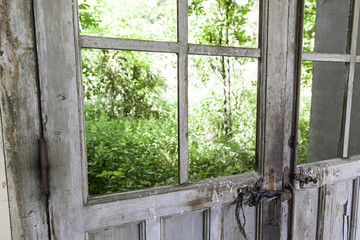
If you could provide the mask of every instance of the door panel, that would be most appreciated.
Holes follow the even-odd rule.
[[[52,224],[51,233],[54,239],[84,239],[84,224],[83,205],[85,201],[83,194],[83,182],[86,166],[82,160],[83,149],[81,136],[82,122],[78,113],[80,112],[79,91],[77,80],[77,61],[77,25],[73,23],[73,9],[71,0],[62,1],[34,1],[35,9],[35,19],[37,39],[37,46],[41,102],[44,136],[46,140],[49,163],[49,186],[50,190],[49,205],[49,217]]]
[[[211,219],[215,218],[221,219],[222,212],[213,210],[233,202],[236,197],[236,191],[239,186],[244,186],[253,185],[254,179],[254,175],[249,173],[240,178],[236,177],[230,177],[213,180],[210,185],[208,182],[196,183],[192,186],[181,186],[177,187],[177,191],[167,193],[152,195],[144,197],[138,197],[134,199],[120,200],[121,194],[118,197],[118,201],[114,201],[114,197],[110,202],[106,197],[93,199],[88,202],[84,209],[85,227],[86,231],[124,224],[128,222],[147,221],[154,219],[166,217],[181,213],[185,214],[194,211],[204,211],[210,209]],[[211,226],[220,232],[221,226]],[[211,220],[211,224],[221,224],[221,221],[214,222]]]
[[[292,239],[356,239],[356,226],[358,219],[359,192],[358,178],[360,171],[360,160],[358,156],[348,160],[331,160],[317,164],[312,164],[302,165],[305,175],[316,177],[319,180],[317,184],[310,183],[302,189],[296,186],[293,211],[294,211]]]
[[[223,231],[223,238],[220,239],[242,240],[245,239],[240,233],[239,235],[239,229],[235,220],[234,211],[235,213],[235,204],[230,204],[232,205],[225,206],[222,211],[223,211],[222,217],[223,219],[223,223],[222,227]],[[245,230],[250,239],[256,239],[256,208],[247,206],[245,206],[244,209],[244,213],[246,217],[246,221]]]
[[[201,211],[199,212],[192,212],[180,215],[167,216],[161,218],[161,239],[169,239],[178,240],[187,239],[192,240],[201,239],[205,239],[208,234],[207,230],[209,230],[208,225],[207,211]]]
[[[318,201],[318,188],[309,189],[301,191],[301,190],[297,191],[293,197],[294,205],[294,230],[293,234],[294,238],[292,239],[300,239],[298,240],[307,239],[316,239],[316,225],[317,221]]]
[[[127,239],[134,239],[139,240],[144,239],[144,234],[142,226],[142,223],[136,223],[132,224],[128,224],[117,226],[109,227],[102,229],[87,232],[87,239],[90,240],[98,240]]]
[[[51,236],[55,239],[114,239],[118,238],[133,239],[176,239],[187,234],[188,238],[213,239],[242,239],[237,230],[233,204],[237,197],[237,188],[252,186],[261,175],[265,178],[265,189],[281,191],[284,165],[292,165],[292,172],[300,172],[296,168],[295,159],[290,159],[296,140],[290,132],[295,122],[288,120],[296,115],[292,106],[294,82],[289,76],[296,72],[288,61],[296,65],[295,46],[295,12],[297,1],[263,1],[260,10],[261,20],[261,48],[248,50],[240,49],[239,56],[260,58],[259,68],[261,73],[258,89],[257,158],[260,173],[250,173],[221,178],[209,179],[200,182],[188,183],[187,140],[187,67],[186,63],[189,49],[199,51],[205,55],[218,55],[222,50],[212,46],[192,47],[186,43],[187,21],[180,21],[180,43],[164,43],[157,45],[153,42],[147,44],[143,50],[177,53],[179,57],[179,91],[181,95],[179,99],[180,113],[180,159],[186,159],[180,163],[180,184],[144,190],[93,197],[88,197],[82,97],[80,47],[87,38],[81,38],[83,42],[79,40],[78,32],[77,2],[72,0],[54,1],[36,0],[35,5],[35,19],[37,30],[37,47],[38,51],[42,114],[44,121],[44,136],[48,144],[50,187],[49,213],[51,221]],[[348,229],[348,216],[350,212],[350,232],[355,240],[355,226],[358,226],[358,195],[359,181],[354,185],[352,181],[360,175],[360,157],[353,157],[349,159],[337,159],[302,166],[305,174],[318,178],[317,184],[307,184],[303,190],[294,184],[291,231],[288,231],[288,219],[289,213],[287,203],[278,204],[275,212],[273,203],[263,203],[256,208],[245,207],[247,224],[245,228],[251,239],[287,239],[288,235],[292,235],[291,239],[315,239],[322,234],[328,234],[327,227],[347,221],[344,229]],[[222,55],[233,56],[236,51],[226,46]],[[182,5],[181,15],[185,12],[187,0],[178,0]],[[95,48],[102,39],[97,37],[90,47]],[[278,226],[269,224],[269,220],[275,219],[282,224]],[[115,44],[119,49],[124,41],[119,39]],[[135,41],[131,44],[142,46],[142,42]],[[105,44],[113,41],[105,38]]]

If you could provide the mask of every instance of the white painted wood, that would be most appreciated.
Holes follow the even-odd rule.
[[[354,226],[355,230],[354,228],[355,233],[353,233],[353,239],[359,239],[360,233],[360,212],[359,201],[359,197],[357,199],[357,221],[355,223],[356,225]],[[358,192],[360,187],[358,183],[357,185],[357,190]],[[360,181],[358,178],[358,182]],[[356,215],[356,210],[355,213]],[[356,195],[358,196],[360,195]]]
[[[143,40],[125,39],[94,36],[80,35],[81,48],[104,49],[124,50],[143,51],[155,52],[174,53],[179,53],[179,42],[171,42],[153,41]],[[235,57],[239,57],[260,58],[260,49],[254,48],[244,48],[236,47],[220,46],[204,45],[192,44],[188,44],[189,54],[198,55],[224,56]]]
[[[336,159],[324,161],[316,163],[301,165],[304,171],[304,174],[310,176],[315,177],[319,180],[316,184],[310,183],[304,186],[305,189],[309,188],[318,187],[327,184],[332,184],[338,181],[342,181],[350,179],[356,179],[360,174],[360,155],[354,156],[347,159]],[[299,189],[298,183],[296,184],[294,189]],[[301,170],[298,168],[297,173]]]
[[[179,49],[178,58],[178,131],[179,171],[179,183],[183,184],[188,182],[188,115],[188,0],[178,0],[178,26],[177,24]]]
[[[189,54],[198,55],[222,56],[236,57],[240,57],[259,58],[260,56],[260,49],[256,48],[241,48],[237,47],[219,46],[205,45],[189,44]]]
[[[342,181],[335,184],[326,186],[325,204],[324,225],[323,235],[323,239],[348,239],[348,231],[350,216],[351,207],[352,185],[352,181]],[[345,234],[346,238],[343,238]]]
[[[326,185],[325,192],[325,209],[323,219],[324,217],[323,224],[323,231],[321,235],[323,236],[323,239],[329,239],[332,235],[332,226],[333,228],[332,221],[333,221],[332,217],[334,217],[332,213],[337,211],[335,210],[337,209],[332,209],[337,206],[334,206],[334,201],[336,197],[335,192],[335,188],[334,184],[328,184],[330,185]],[[340,222],[341,226],[343,225]]]
[[[297,74],[299,70],[298,61],[301,60],[301,49],[297,49],[301,46],[299,41],[301,33],[299,24],[301,24],[301,19],[297,20],[302,13],[299,5],[301,1],[293,0],[289,2],[289,18],[287,42],[288,46],[287,49],[287,73],[286,77],[287,81],[285,93],[286,95],[286,106],[287,111],[285,113],[285,126],[283,146],[284,152],[284,164],[290,167],[291,169],[294,168],[291,159],[292,150],[289,146],[289,140],[291,136],[297,131],[295,122],[296,118],[296,101],[295,97],[296,81],[298,76]]]
[[[82,47],[118,49],[178,53],[179,109],[179,160],[180,186],[174,186],[95,197],[88,200],[83,191],[86,177],[83,147],[84,142],[81,100],[81,84],[79,78],[79,63],[77,35],[77,24],[72,17],[72,8],[75,3],[69,0],[59,1],[36,0],[36,22],[39,30],[38,37],[40,79],[45,127],[45,135],[49,145],[49,158],[51,166],[51,191],[50,208],[52,237],[60,239],[83,239],[86,234],[89,239],[135,238],[158,239],[219,239],[236,238],[236,226],[230,218],[234,211],[232,204],[236,197],[236,189],[242,186],[254,184],[253,174],[246,174],[188,184],[187,99],[187,59],[189,54],[256,57],[261,57],[261,72],[259,106],[259,130],[258,150],[260,170],[268,176],[267,187],[271,189],[281,189],[283,165],[290,162],[288,156],[289,150],[286,144],[291,126],[286,120],[290,119],[292,109],[291,96],[293,78],[287,78],[293,70],[287,60],[294,57],[294,52],[289,52],[294,43],[289,34],[294,32],[288,20],[295,21],[295,17],[289,18],[289,10],[294,2],[284,1],[263,1],[262,6],[264,13],[261,48],[257,49],[188,45],[187,32],[187,0],[178,0],[178,43],[116,39],[82,36],[81,41]],[[295,185],[294,207],[295,215],[293,239],[315,239],[318,207],[318,191],[316,187],[356,178],[360,173],[360,157],[354,157],[346,160],[336,159],[328,162],[304,165],[305,173],[319,178],[319,184],[310,184],[302,191]],[[252,237],[260,239],[277,239],[279,235],[285,240],[286,227],[279,228],[270,226],[265,223],[270,217],[271,204],[264,204],[262,216],[256,214],[256,208],[246,208],[248,219],[247,231]],[[348,55],[308,55],[324,61],[346,60]],[[285,226],[288,209],[283,203],[277,215],[282,217],[278,220]],[[263,223],[259,231],[254,227],[260,219]],[[345,199],[336,199],[343,203]]]
[[[316,240],[316,225],[317,221],[318,199],[318,191],[317,187],[312,189],[309,189],[305,191],[297,191],[293,197],[294,205],[294,210],[293,208],[294,213],[293,230],[293,239],[296,240],[311,239]]]
[[[302,55],[302,60],[305,61],[315,61],[334,62],[350,62],[351,58],[350,54],[338,54],[320,53],[315,53],[303,52]]]
[[[3,154],[0,154],[0,228],[1,236],[5,239],[11,239],[10,217],[9,212],[9,206],[8,193],[6,176],[5,167],[5,159]],[[4,152],[3,145],[4,147],[3,139],[2,137],[1,139],[0,148],[0,152],[2,153]],[[1,127],[0,130],[0,136],[3,136],[3,132]]]
[[[82,184],[86,184],[82,178],[84,170],[81,157],[81,132],[79,114],[78,88],[77,69],[80,65],[76,55],[78,43],[76,39],[78,22],[73,20],[73,8],[76,3],[71,0],[58,1],[36,0],[35,5],[35,20],[37,31],[37,41],[40,87],[42,99],[42,116],[44,120],[44,137],[47,142],[48,150],[50,185],[50,195],[49,206],[51,237],[55,239],[83,239],[85,234],[84,227]]]
[[[145,226],[145,233],[146,239],[160,240],[161,238],[161,219],[159,218],[153,218],[155,219],[150,219],[146,221]]]
[[[264,163],[261,171],[269,176],[269,190],[282,189],[282,175],[284,159],[284,134],[286,130],[285,118],[286,108],[286,88],[288,83],[287,76],[287,61],[288,39],[289,1],[285,0],[275,1],[266,1],[267,15],[265,14],[267,31],[262,37],[266,43],[266,50],[264,54],[266,55],[265,65],[262,66],[262,72],[267,74],[263,80],[265,85],[263,89],[265,91],[260,93],[260,97],[265,97],[264,101],[260,100],[260,104],[265,104],[265,106],[259,106],[265,108],[265,112],[261,112],[264,123],[263,127],[265,131],[262,137],[265,144],[262,154]],[[281,234],[281,228],[266,223],[271,218],[270,213],[273,206],[269,203],[264,203],[262,207],[262,231],[261,235],[256,237],[263,239],[279,239]],[[281,209],[278,207],[277,214],[280,218],[286,216],[280,216]]]
[[[102,228],[109,226],[114,226],[123,224],[127,222],[145,221],[166,216],[211,208],[212,206],[223,205],[231,203],[237,198],[236,189],[243,186],[252,186],[255,180],[253,174],[244,174],[244,176],[233,178],[229,181],[227,178],[220,178],[215,181],[210,180],[204,182],[196,188],[196,184],[185,190],[178,191],[123,200],[106,202],[106,197],[102,198],[103,204],[100,199],[96,199],[94,203],[90,200],[84,210],[85,226],[86,231]]]
[[[236,222],[235,215],[235,204],[224,206],[222,215],[223,221],[223,237],[220,239],[226,240],[230,239],[233,240],[243,240],[245,239],[241,233],[240,232]],[[246,220],[245,231],[250,239],[255,239],[256,233],[256,208],[254,207],[244,206],[244,211],[246,218]]]
[[[104,49],[124,50],[145,51],[154,52],[175,53],[179,53],[179,47],[178,43],[174,42],[151,41],[143,40],[125,39],[104,37],[92,36],[80,35],[81,48]]]
[[[163,217],[161,220],[161,239],[181,240],[185,239],[189,240],[193,240],[204,239],[205,234],[204,233],[204,210],[199,212],[192,212],[190,213]]]
[[[9,226],[9,216],[11,223],[11,234],[13,239],[47,239],[48,233],[45,198],[41,194],[40,174],[38,160],[38,140],[41,136],[41,130],[37,81],[36,51],[35,46],[32,2],[21,0],[1,0],[0,5],[0,75],[1,79],[0,90],[0,107],[1,111],[0,118],[1,132],[0,149],[1,153],[0,162],[0,205],[1,211],[0,239],[10,239]]]
[[[210,235],[209,239],[211,240],[216,239],[221,239],[222,237],[223,224],[222,219],[222,206],[220,205],[214,205],[210,208],[209,213],[209,221]]]
[[[120,240],[125,239],[123,240],[129,239],[140,240],[140,235],[141,235],[139,223],[134,223],[136,224],[127,224],[120,226],[106,227],[108,228],[101,229],[94,231],[87,232],[88,238],[88,240]]]
[[[359,193],[360,187],[360,178],[358,178],[354,180],[353,185],[352,207],[350,222],[350,240],[355,240],[360,234],[357,230],[359,229],[358,222],[359,224],[359,207],[360,191]]]

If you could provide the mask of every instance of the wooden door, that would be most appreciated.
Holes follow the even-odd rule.
[[[357,59],[359,38],[358,34],[360,1],[305,1],[299,4],[299,11],[306,16],[300,14],[300,25],[310,17],[309,9],[313,8],[312,12],[314,19],[311,25],[315,26],[314,33],[314,46],[303,44],[304,50],[302,54],[299,50],[297,68],[304,71],[295,73],[298,82],[296,91],[298,96],[297,112],[298,118],[293,134],[298,136],[299,142],[298,149],[294,149],[292,159],[298,159],[298,166],[294,168],[296,173],[302,173],[318,180],[302,186],[296,181],[292,200],[289,239],[358,239],[359,194],[359,145],[357,131],[359,94],[358,88],[359,80]],[[307,137],[309,142],[301,144],[303,131],[298,126],[303,113],[301,102],[304,102],[304,96],[311,92],[311,110],[309,114],[309,130]],[[311,75],[312,87],[308,88],[301,83],[306,80],[306,69],[310,69]],[[305,144],[308,149],[307,157],[301,156]],[[302,39],[302,30],[300,30],[298,39]],[[308,41],[307,37],[303,36],[304,42]]]
[[[268,0],[260,1],[259,48],[220,47],[188,43],[188,0],[177,0],[177,42],[145,41],[79,35],[79,26],[76,1],[69,0],[57,1],[34,0],[43,129],[48,151],[50,184],[50,193],[48,204],[50,235],[55,239],[244,239],[240,233],[234,215],[238,188],[254,185],[259,177],[265,178],[264,188],[271,190],[283,190],[283,171],[285,166],[289,166],[292,173],[300,172],[296,167],[296,151],[294,147],[297,131],[296,119],[298,102],[296,82],[299,69],[299,46],[298,37],[301,27],[302,1],[276,1]],[[81,48],[129,50],[172,53],[177,54],[178,68],[178,105],[179,181],[176,185],[91,197],[88,192],[84,123],[83,94],[81,79]],[[257,113],[256,154],[256,172],[204,180],[197,182],[189,182],[188,157],[188,58],[190,54],[257,58],[259,63]],[[347,220],[350,213],[354,216],[359,214],[357,208],[359,180],[354,180],[359,174],[358,159],[354,157],[346,160],[342,159],[311,164],[304,166],[304,173],[318,178],[318,184],[306,185],[306,190],[300,190],[293,181],[293,202],[265,202],[255,207],[245,206],[246,225],[245,230],[251,239],[311,239],[326,231],[327,221],[340,221],[335,210],[327,211],[328,207],[336,208],[340,206],[344,212],[342,219]],[[317,59],[325,56],[308,54],[303,56]],[[355,226],[356,218],[351,216],[349,226]],[[345,114],[346,123],[344,129],[349,128],[349,116]],[[352,204],[349,204],[344,194],[353,197]],[[354,65],[355,58],[351,55],[350,67]],[[355,237],[355,227],[349,229]],[[327,214],[331,214],[331,218],[321,218]],[[311,219],[315,219],[316,224],[312,225]],[[346,111],[352,105],[347,104]]]

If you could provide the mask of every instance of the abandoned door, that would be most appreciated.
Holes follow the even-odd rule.
[[[303,28],[299,28],[299,40],[303,39],[303,53],[299,52],[298,68],[295,72],[298,82],[296,93],[299,97],[296,111],[299,118],[293,133],[298,138],[298,148],[293,150],[293,159],[297,159],[298,182],[306,183],[295,186],[292,202],[290,239],[360,239],[358,218],[359,214],[359,176],[360,172],[359,155],[360,151],[359,136],[359,69],[359,38],[358,34],[360,1],[316,1],[306,0],[300,5],[302,16]]]
[[[283,191],[284,166],[290,166],[291,173],[296,173],[296,149],[298,88],[294,85],[299,68],[298,35],[301,31],[302,1],[186,1],[87,1],[79,2],[70,0],[56,1],[35,0],[34,4],[43,126],[49,161],[50,193],[48,204],[50,234],[53,239],[245,239],[239,230],[235,216],[237,189],[248,186],[254,186],[261,176],[265,180],[263,189]],[[355,160],[333,160],[304,166],[304,173],[319,178],[309,191],[299,190],[296,184],[287,185],[288,191],[293,190],[295,195],[294,202],[263,202],[255,207],[244,206],[245,230],[250,239],[287,239],[292,235],[295,239],[305,233],[304,229],[294,228],[301,223],[307,223],[315,216],[317,229],[326,224],[317,217],[326,212],[324,204],[315,209],[309,207],[325,201],[325,192],[330,192],[329,199],[359,174],[355,167],[349,176],[346,166],[358,166]],[[350,66],[348,76],[353,79],[356,55],[322,54],[308,54],[308,60],[330,59],[343,59]],[[342,136],[342,150],[348,147],[351,99],[351,92],[347,95]],[[355,213],[356,204],[348,204],[343,197],[341,204]],[[307,197],[319,193],[316,187],[320,187],[321,200]],[[215,126],[222,131],[214,132]],[[358,180],[353,185],[358,188]]]

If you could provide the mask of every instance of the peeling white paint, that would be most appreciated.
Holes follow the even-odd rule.
[[[5,163],[4,159],[3,154],[0,154],[0,184],[1,182],[0,191],[0,227],[1,239],[11,239],[10,219],[9,212],[9,207],[8,196],[6,179],[5,170]],[[0,152],[3,152],[3,149],[1,143],[0,146]]]

